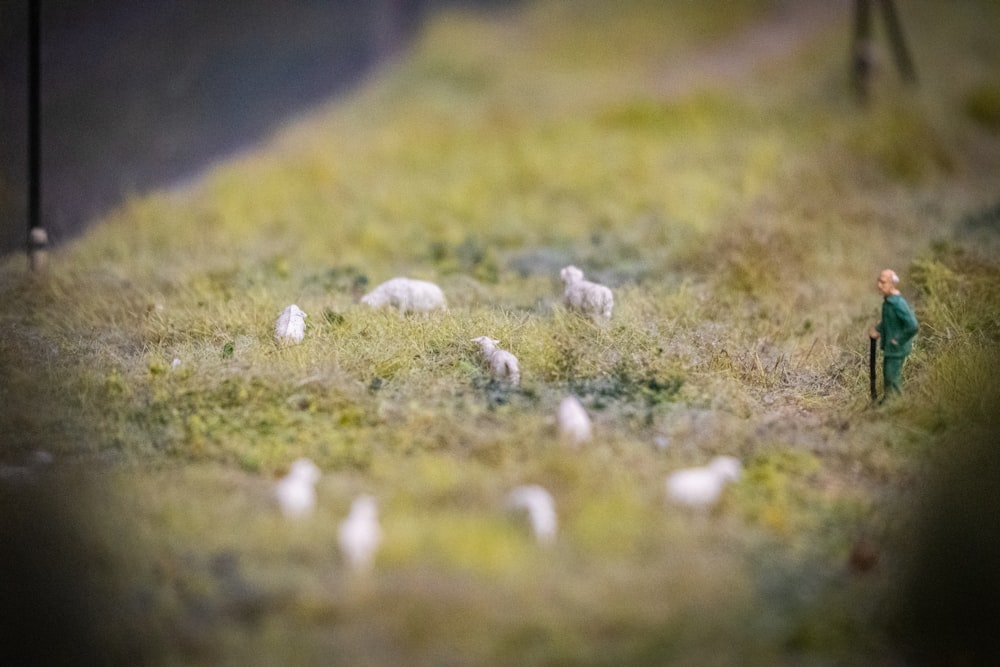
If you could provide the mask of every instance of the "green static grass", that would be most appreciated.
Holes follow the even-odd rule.
[[[22,258],[7,258],[0,269],[1,465],[19,467],[40,449],[54,455],[51,521],[80,520],[91,545],[78,563],[54,562],[63,581],[87,575],[121,608],[93,632],[128,664],[672,664],[879,663],[905,660],[907,630],[886,617],[900,590],[921,592],[905,567],[908,540],[923,538],[912,505],[954,442],[986,441],[997,431],[992,400],[998,361],[997,174],[1000,144],[966,97],[1000,53],[989,24],[964,7],[947,14],[932,2],[909,2],[904,17],[920,67],[921,88],[906,91],[882,70],[868,110],[852,103],[845,67],[849,17],[826,24],[766,67],[661,93],[663,71],[725,50],[728,39],[782,4],[747,0],[721,13],[699,3],[544,3],[484,14],[454,8],[435,15],[412,51],[352,94],[292,122],[259,148],[216,166],[183,188],[131,199],[80,239],[53,252],[48,273],[26,276]],[[894,267],[922,325],[904,372],[905,399],[875,408],[868,401],[867,328],[878,319],[877,272]],[[709,513],[684,512],[665,503],[666,474],[723,454],[740,456],[745,472]],[[337,553],[336,527],[359,492],[377,497],[385,536],[371,577],[353,577]],[[426,316],[366,308],[358,296],[396,275],[435,281],[447,296],[448,310]],[[271,495],[274,482],[302,455],[322,467],[316,514],[298,523],[284,522]],[[615,291],[612,320],[599,325],[564,308],[558,270],[571,262]],[[554,495],[560,536],[549,548],[535,543],[526,519],[505,506],[510,489],[540,483]],[[558,443],[556,406],[569,393],[579,396],[594,424],[594,440],[572,451]],[[493,336],[521,362],[522,384],[513,388],[491,379],[472,337]],[[308,313],[304,342],[283,348],[273,340],[274,320],[292,302]],[[865,572],[851,568],[850,552],[862,537],[877,544],[878,564]]]

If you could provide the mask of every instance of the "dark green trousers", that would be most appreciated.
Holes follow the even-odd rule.
[[[892,356],[894,357],[883,356],[883,363],[884,392],[887,397],[891,394],[901,394],[902,390],[901,385],[901,372],[906,356]]]

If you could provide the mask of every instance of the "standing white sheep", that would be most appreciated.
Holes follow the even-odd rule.
[[[396,277],[381,284],[360,299],[363,304],[378,308],[388,305],[395,308],[404,313],[409,312],[417,312],[426,313],[438,309],[442,310],[446,309],[445,297],[441,289],[435,283],[402,277]]]
[[[560,403],[557,414],[557,427],[560,438],[566,444],[577,446],[591,438],[591,421],[579,399],[572,395],[564,398]]]
[[[306,458],[301,458],[293,462],[287,475],[276,484],[274,492],[282,512],[287,519],[296,519],[304,517],[312,513],[316,502],[315,485],[321,476],[321,471],[312,461]]]
[[[726,483],[739,479],[741,472],[741,463],[733,456],[717,456],[706,466],[678,470],[668,476],[665,487],[668,499],[673,503],[697,509],[707,509],[714,505],[719,499]]]
[[[518,486],[508,494],[508,507],[517,510],[526,510],[536,539],[539,543],[550,544],[555,541],[557,532],[557,516],[553,499],[546,489],[537,485]]]
[[[292,304],[284,309],[279,316],[275,324],[274,334],[276,341],[280,344],[287,344],[292,345],[301,343],[304,337],[305,329],[305,319],[308,315],[296,305]]]
[[[564,302],[567,307],[579,311],[592,317],[597,322],[602,318],[607,319],[611,317],[614,302],[611,290],[606,286],[585,280],[583,272],[578,268],[571,265],[563,268],[560,272],[560,276],[565,285],[564,292]]]
[[[341,523],[338,529],[338,542],[341,552],[349,566],[355,571],[361,573],[369,571],[373,565],[375,554],[382,540],[382,532],[378,519],[378,511],[375,499],[369,495],[361,495],[353,500],[349,514]]]
[[[519,384],[520,374],[518,359],[511,353],[498,347],[499,340],[484,336],[480,336],[470,340],[479,344],[485,361],[494,377],[500,380],[505,380],[515,386]]]

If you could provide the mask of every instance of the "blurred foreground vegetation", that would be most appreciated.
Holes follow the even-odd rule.
[[[902,88],[885,58],[868,109],[854,103],[847,80],[848,11],[813,25],[783,53],[758,63],[753,45],[737,38],[789,3],[740,0],[722,14],[702,3],[548,1],[486,14],[451,9],[434,17],[413,52],[355,93],[292,123],[264,147],[225,162],[184,188],[133,199],[80,240],[53,253],[48,273],[30,276],[18,256],[0,265],[1,508],[7,570],[4,623],[52,663],[83,654],[102,664],[883,664],[887,662],[982,664],[997,653],[984,620],[998,601],[997,422],[1000,322],[1000,135],[988,109],[1000,86],[1000,5],[908,1],[903,16],[921,77],[919,89]],[[906,399],[875,408],[868,402],[867,329],[879,316],[874,280],[884,266],[895,268],[923,326],[904,373]],[[739,456],[746,473],[708,517],[666,506],[662,482],[669,472],[719,454]],[[336,551],[336,526],[361,491],[377,496],[386,537],[371,578],[352,578]],[[357,295],[397,274],[436,281],[449,299],[448,312],[425,318],[365,309]],[[273,482],[301,455],[324,469],[316,515],[294,525],[283,520],[270,499]],[[556,498],[561,532],[554,548],[540,548],[503,503],[508,490],[523,483],[543,484]],[[616,310],[602,327],[563,310],[558,270],[570,262],[615,290]],[[552,416],[566,393],[579,395],[595,422],[595,440],[576,452],[558,446]],[[488,379],[470,338],[491,335],[521,360],[522,386],[509,390]],[[288,349],[273,344],[273,319],[291,302],[308,312],[306,341]],[[722,57],[730,69],[678,86],[665,84],[672,72]]]

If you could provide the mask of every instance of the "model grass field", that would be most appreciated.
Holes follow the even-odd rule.
[[[488,14],[453,9],[434,15],[411,52],[352,94],[293,122],[262,146],[216,166],[185,188],[136,197],[50,256],[48,271],[30,275],[21,256],[0,265],[0,462],[16,481],[0,481],[6,554],[19,564],[17,583],[7,583],[25,645],[49,655],[90,655],[103,664],[682,664],[876,664],[995,655],[980,618],[997,602],[997,378],[1000,371],[1000,78],[1000,4],[907,1],[901,11],[920,81],[906,88],[885,60],[864,108],[852,97],[848,79],[849,3],[794,3],[800,12],[823,11],[777,54],[741,37],[776,20],[792,3],[740,0],[721,13],[702,3],[637,2],[539,2]],[[881,308],[874,280],[890,266],[921,324],[897,400],[873,408],[868,391],[868,333]],[[663,487],[668,473],[720,456],[738,457],[743,472],[705,513],[669,505]],[[338,526],[363,493],[377,500],[382,539],[371,570],[359,577],[338,552]],[[447,296],[447,310],[407,315],[358,303],[359,295],[396,275],[433,281]],[[559,271],[571,263],[614,292],[613,316],[599,323],[564,308]],[[303,456],[321,468],[312,515],[287,521],[274,501],[274,484]],[[521,485],[540,485],[554,498],[559,532],[549,544],[538,544],[524,516],[507,508],[508,493]],[[554,420],[562,399],[577,395],[592,420],[592,437],[574,448],[561,443]],[[498,382],[483,364],[477,336],[494,338],[520,362],[520,384]],[[300,345],[275,344],[274,319],[292,303],[309,315]]]

